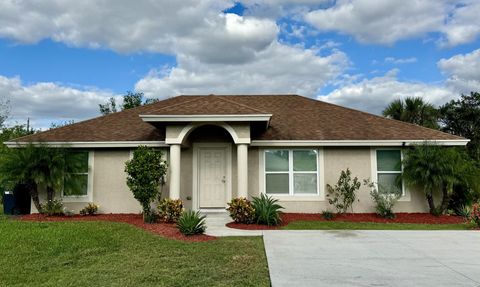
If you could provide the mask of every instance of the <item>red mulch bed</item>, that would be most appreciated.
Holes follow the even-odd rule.
[[[79,215],[69,216],[48,216],[40,214],[21,215],[19,220],[30,221],[103,221],[127,223],[167,238],[172,239],[194,242],[199,242],[212,240],[216,239],[216,237],[205,235],[200,235],[186,236],[179,232],[175,225],[170,223],[162,223],[148,224],[143,222],[142,214],[102,214],[91,216],[83,216]]]
[[[463,223],[464,221],[462,217],[448,215],[434,216],[428,213],[396,213],[396,217],[393,219],[386,219],[380,217],[374,213],[356,213],[350,214],[336,215],[332,221],[351,222],[363,222],[386,223],[401,223],[424,224],[454,224]],[[280,226],[269,226],[254,224],[242,224],[231,222],[226,224],[228,227],[240,229],[253,230],[268,230],[277,229],[282,226],[288,225],[290,222],[297,221],[308,221],[312,220],[321,221],[326,221],[321,214],[288,213],[281,214],[282,222]]]

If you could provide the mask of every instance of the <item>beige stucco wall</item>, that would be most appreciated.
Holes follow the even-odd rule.
[[[100,205],[99,212],[106,213],[137,213],[141,211],[141,207],[126,184],[125,162],[130,159],[130,151],[126,150],[122,151],[95,151],[93,195],[93,202]]]
[[[126,175],[124,171],[124,164],[130,157],[130,150],[94,150],[93,182],[92,201],[100,206],[100,213],[137,213],[141,211],[140,205],[134,198],[126,183]],[[358,176],[360,180],[372,178],[371,158],[372,154],[370,148],[344,148],[324,147],[323,152],[323,171],[324,181],[320,183],[326,193],[325,184],[335,184],[342,170],[349,168],[354,176]],[[182,148],[181,159],[181,172],[180,197],[184,202],[186,208],[191,209],[193,202],[192,185],[193,175],[193,145],[197,142],[207,142],[212,140],[195,137],[193,142],[190,142]],[[264,148],[250,147],[248,151],[248,192],[250,200],[253,196],[259,196],[263,185],[263,172],[261,162]],[[282,198],[280,202],[287,212],[317,213],[328,209],[334,211],[333,207],[329,205],[328,200],[322,196],[314,198]],[[429,212],[423,192],[409,188],[406,196],[399,201],[395,207],[395,212]],[[362,186],[358,194],[359,202],[354,203],[354,212],[374,212],[374,204],[370,196],[368,187]],[[232,193],[232,198],[237,197],[237,169],[236,146],[231,140],[223,138],[216,142],[227,142],[231,143],[232,161],[232,175],[231,179]],[[67,209],[77,212],[89,202],[64,202]],[[163,188],[163,197],[168,196],[168,174],[167,183]],[[31,209],[35,211],[33,204]]]
[[[323,147],[324,182],[319,181],[325,195],[327,193],[326,184],[334,185],[337,181],[341,171],[349,168],[352,173],[352,177],[357,176],[362,183],[362,185],[357,195],[358,201],[353,204],[353,208],[354,212],[365,213],[375,212],[375,206],[372,200],[369,192],[369,188],[363,185],[363,179],[373,179],[372,170],[372,153],[370,147],[362,148],[345,148]],[[328,202],[328,198],[321,194],[317,197],[278,197],[285,212],[319,213],[325,210],[336,210]],[[428,212],[428,207],[422,191],[407,188],[406,196],[401,198],[393,209],[397,212]],[[258,196],[259,192],[263,192],[263,172],[258,169],[262,168],[258,158],[262,156],[264,148],[249,153],[249,173],[250,177],[249,188],[249,197]],[[251,179],[256,178],[255,183]]]
[[[256,147],[250,147],[248,151],[248,189],[249,199],[252,199],[253,196],[259,196],[259,149]]]
[[[126,184],[126,175],[124,171],[125,163],[130,157],[130,150],[93,150],[93,167],[90,172],[93,172],[92,197],[92,202],[99,205],[99,213],[137,213],[141,212],[141,207],[137,200],[135,200],[132,193]],[[77,199],[73,202],[72,199],[64,198],[63,200],[65,208],[70,211],[77,213],[91,201],[87,199]],[[46,199],[46,194],[43,188],[40,188],[39,196],[42,202]],[[32,213],[38,212],[32,203]],[[61,194],[57,193],[55,197],[60,198]]]
[[[181,174],[180,195],[180,199],[184,202],[185,208],[190,209],[192,208],[192,198],[193,200],[192,190],[193,182],[192,184],[193,176],[193,148],[189,147],[190,148],[183,148],[181,152]]]
[[[184,143],[188,140],[190,134],[196,130],[202,127],[209,126],[215,126],[222,127],[230,129],[229,134],[236,140],[245,141],[249,142],[250,138],[250,127],[249,123],[239,122],[241,123],[233,122],[226,123],[222,122],[212,122],[208,123],[197,123],[192,125],[190,124],[184,124],[168,125],[166,128],[166,143],[182,141],[180,142]]]

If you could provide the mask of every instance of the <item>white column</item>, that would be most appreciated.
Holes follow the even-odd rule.
[[[237,147],[237,189],[238,197],[243,197],[248,198],[248,144],[238,144]]]
[[[181,158],[181,146],[178,144],[171,144],[170,147],[170,164],[169,162],[170,170],[170,185],[169,183],[170,188],[169,195],[171,199],[180,199],[180,180]]]

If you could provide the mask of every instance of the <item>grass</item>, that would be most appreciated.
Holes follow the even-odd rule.
[[[467,224],[418,224],[396,223],[382,223],[360,222],[351,222],[329,221],[295,221],[281,228],[287,230],[466,230],[471,229],[471,226]]]
[[[200,243],[190,243],[166,239],[129,225],[121,223],[99,222],[22,222],[10,219],[0,214],[0,286],[220,286],[269,286],[268,268],[261,237],[226,238]]]

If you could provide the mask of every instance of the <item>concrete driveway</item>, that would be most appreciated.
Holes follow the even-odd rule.
[[[480,231],[264,231],[264,240],[272,286],[395,286],[480,286]]]

